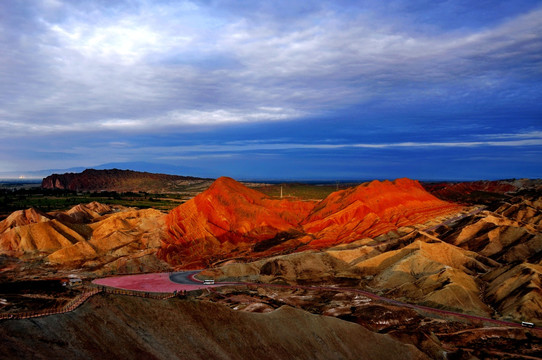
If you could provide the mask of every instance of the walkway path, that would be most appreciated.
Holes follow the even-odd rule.
[[[219,285],[205,285],[200,281],[193,279],[193,276],[200,271],[191,271],[187,272],[143,274],[120,276],[97,279],[92,282],[96,285],[121,289],[146,292],[163,293],[172,293],[175,291],[191,291],[215,286]],[[174,277],[177,281],[172,281],[169,277]]]
[[[94,288],[79,295],[73,299],[65,305],[59,308],[55,308],[36,311],[32,311],[19,313],[12,313],[0,314],[0,320],[5,319],[23,319],[46,316],[66,313],[74,310],[95,294],[99,293],[102,289]]]

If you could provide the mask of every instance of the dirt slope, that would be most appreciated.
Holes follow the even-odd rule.
[[[9,320],[3,322],[0,330],[2,358],[12,359],[49,359],[53,358],[80,359],[128,358],[143,359],[285,359],[428,359],[425,355],[411,345],[405,345],[387,335],[373,333],[359,325],[329,317],[315,315],[289,307],[283,307],[270,313],[260,314],[234,311],[222,305],[197,301],[184,301],[176,299],[165,301],[122,296],[98,295],[75,311],[67,314],[26,320]]]
[[[3,233],[10,229],[35,223],[48,221],[53,217],[33,208],[24,210],[19,210],[14,212],[1,222],[0,220],[0,233]]]
[[[523,321],[533,321],[533,319],[538,323],[542,316],[542,266],[528,263],[525,263],[514,266],[510,266],[498,269],[485,275],[484,280],[490,282],[486,291],[486,297],[504,318],[508,318],[517,319]]]
[[[164,232],[164,213],[153,209],[140,210],[118,206],[114,207],[93,202],[89,204],[80,204],[65,212],[55,212],[44,214],[32,209],[15,212],[6,219],[0,222],[0,229],[4,229],[0,234],[0,253],[27,259],[44,259],[48,263],[62,267],[90,269],[99,274],[122,272],[159,271],[168,270],[168,266],[156,257],[156,253],[160,247]]]

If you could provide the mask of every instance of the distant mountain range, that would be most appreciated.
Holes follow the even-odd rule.
[[[142,172],[156,173],[172,175],[192,176],[209,177],[216,177],[212,172],[202,168],[196,168],[192,167],[180,166],[169,164],[142,162],[112,162],[95,166],[85,167],[76,167],[60,169],[47,169],[35,171],[19,172],[0,172],[0,178],[18,178],[22,176],[27,179],[35,179],[44,178],[52,174],[73,173],[82,172],[87,169],[103,170],[110,169],[130,170]]]

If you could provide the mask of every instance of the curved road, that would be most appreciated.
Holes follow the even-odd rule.
[[[170,274],[170,280],[183,284],[197,284],[203,287],[214,287],[230,285],[255,286],[260,287],[281,288],[311,290],[319,290],[339,292],[354,292],[375,300],[379,300],[394,305],[447,316],[459,317],[479,321],[487,322],[502,326],[513,327],[522,327],[521,323],[493,319],[480,316],[461,313],[433,308],[425,306],[407,303],[392,299],[383,297],[360,289],[325,286],[288,285],[260,283],[228,282],[215,283],[215,285],[204,285],[193,277],[201,271],[188,271],[186,272],[178,272]],[[541,326],[528,329],[542,330]]]
[[[192,277],[201,271],[184,271],[182,272],[178,272],[170,273],[169,275],[169,279],[174,282],[180,284],[188,285],[191,284],[191,285],[195,284],[199,285],[203,283]]]
[[[200,271],[186,271],[188,272],[164,273],[159,273],[143,274],[119,276],[97,279],[92,282],[96,285],[125,290],[141,292],[164,293],[173,293],[176,291],[191,291],[216,286],[218,285],[204,285],[203,282],[197,280],[192,277]]]

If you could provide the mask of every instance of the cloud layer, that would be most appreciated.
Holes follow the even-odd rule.
[[[21,2],[8,0],[0,3],[0,77],[0,139],[4,139],[0,164],[10,170],[36,165],[40,151],[36,148],[34,158],[17,159],[29,151],[16,144],[48,144],[61,154],[73,154],[81,143],[99,144],[117,153],[119,149],[105,144],[142,142],[140,148],[161,149],[169,153],[155,153],[156,159],[193,156],[194,148],[206,153],[210,141],[218,142],[215,152],[229,151],[231,141],[256,141],[262,144],[252,150],[281,151],[287,149],[322,150],[366,148],[373,149],[480,147],[540,147],[540,136],[521,136],[542,130],[542,3],[537,1],[499,2],[484,5],[468,2],[392,1],[384,5],[375,0],[353,5],[345,1],[270,2],[248,1],[163,2],[159,1],[70,1],[50,0]],[[88,166],[107,160],[83,156],[72,159]],[[475,136],[495,136],[509,133],[509,138],[482,139]],[[311,128],[307,133],[291,134],[301,125]],[[262,135],[254,126],[273,130]],[[127,161],[138,156],[135,152],[124,157]],[[171,142],[172,146],[160,147],[162,141]]]

